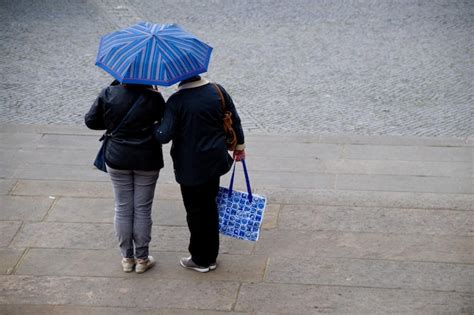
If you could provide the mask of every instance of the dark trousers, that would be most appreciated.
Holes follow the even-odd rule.
[[[203,184],[192,186],[181,185],[181,191],[185,208],[187,213],[187,221],[190,233],[189,251],[192,257],[193,262],[200,266],[206,267],[215,262],[218,255],[219,247],[219,236],[218,213],[216,202],[216,198],[219,187],[219,178],[215,178]]]

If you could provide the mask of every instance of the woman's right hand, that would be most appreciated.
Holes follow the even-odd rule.
[[[241,161],[245,159],[245,150],[234,150],[233,152],[233,156],[234,160],[238,162],[239,161]]]

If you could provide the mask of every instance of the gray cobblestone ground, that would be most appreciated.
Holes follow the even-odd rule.
[[[473,29],[474,1],[286,1],[282,0],[264,1],[243,0],[237,1],[113,0],[21,1],[1,0],[0,12],[1,56],[0,122],[80,125],[84,114],[100,88],[111,79],[93,65],[100,35],[143,19],[158,23],[175,22],[209,42],[215,48],[208,77],[224,84],[236,99],[247,129],[274,133],[341,133],[467,137],[473,134]]]

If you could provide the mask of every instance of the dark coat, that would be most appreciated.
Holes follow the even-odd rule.
[[[116,135],[110,137],[106,144],[105,156],[106,164],[113,168],[127,170],[157,170],[163,168],[163,157],[161,144],[154,139],[153,134],[153,127],[155,122],[160,120],[163,115],[165,102],[160,93],[145,89],[139,89],[131,87],[126,87],[122,85],[112,85],[100,91],[101,92],[85,117],[85,124],[91,129],[113,131],[138,98],[143,94],[144,98],[138,106],[120,128]]]
[[[223,125],[223,113],[218,93],[210,83],[201,86],[181,89],[170,97],[167,102],[164,117],[160,124],[155,129],[155,137],[162,143],[167,143],[172,140],[171,154],[173,161],[176,180],[180,184],[189,186],[201,184],[218,177],[228,172],[232,165],[233,161],[227,150]],[[225,99],[227,110],[232,113],[233,127],[237,136],[238,144],[244,144],[244,136],[240,120],[232,100],[228,93],[220,86]]]

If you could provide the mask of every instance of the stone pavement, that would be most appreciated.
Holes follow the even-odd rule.
[[[214,46],[208,77],[223,84],[231,93],[248,128],[271,133],[353,133],[369,135],[402,135],[467,137],[473,134],[473,79],[474,75],[473,32],[474,0],[329,1],[321,0],[159,0],[0,0],[0,72],[2,76],[0,83],[0,122],[81,125],[83,116],[101,88],[110,81],[110,77],[94,65],[100,35],[145,20],[158,23],[178,23]]]
[[[188,233],[178,187],[174,182],[168,154],[158,185],[153,214],[154,222],[151,252],[157,260],[157,267],[142,275],[122,273],[113,227],[113,202],[111,185],[106,175],[94,169],[91,164],[98,147],[98,133],[79,127],[2,124],[0,132],[0,314],[138,314],[220,314],[474,314],[474,242],[473,139],[319,135],[309,136],[247,134],[248,164],[254,191],[266,195],[269,201],[260,241],[254,243],[223,238],[217,270],[204,275],[178,267],[178,258],[186,253]],[[229,183],[226,176],[221,185]],[[236,188],[243,189],[242,180]]]

